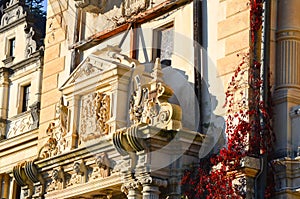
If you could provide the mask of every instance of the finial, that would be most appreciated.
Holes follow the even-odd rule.
[[[153,81],[155,81],[162,82],[163,80],[163,74],[161,70],[162,70],[160,60],[160,58],[156,58],[154,66],[153,71],[151,74],[152,78],[153,76]]]

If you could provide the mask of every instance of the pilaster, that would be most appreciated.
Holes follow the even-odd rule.
[[[300,104],[300,74],[299,76],[300,68],[300,14],[298,11],[300,7],[300,1],[294,0],[280,0],[278,3],[277,21],[276,44],[276,58],[277,56],[276,65],[276,74],[274,98],[275,108],[275,118],[274,127],[277,140],[275,151],[277,157],[293,156],[294,153],[293,148],[295,148],[292,143],[291,119],[288,113],[293,106]]]
[[[6,132],[6,122],[8,111],[8,104],[9,78],[9,69],[7,68],[0,68],[0,140],[4,138],[5,138]]]

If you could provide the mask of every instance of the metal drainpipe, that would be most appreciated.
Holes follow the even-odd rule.
[[[202,13],[206,13],[201,11],[204,9],[202,5],[202,1],[198,0],[193,0],[193,25],[194,52],[194,68],[195,88],[195,92],[198,99],[195,105],[199,107],[200,114],[199,117],[199,121],[198,125],[197,123],[194,125],[198,126],[198,131],[203,133],[202,128],[202,119],[203,117],[201,105],[201,97],[202,99],[201,90],[201,77],[202,79],[201,70],[201,57],[200,46],[203,43],[202,36],[202,30],[203,32],[202,23]],[[199,45],[196,44],[201,44]]]
[[[262,70],[263,85],[261,93],[262,93],[262,99],[264,102],[266,107],[268,106],[269,98],[269,92],[270,90],[269,85],[270,55],[270,29],[271,1],[267,0],[264,3],[264,13],[263,32],[262,47],[263,45],[262,54],[262,58],[263,58],[261,62]],[[256,176],[255,181],[255,199],[263,199],[266,186],[267,186],[267,167],[268,163],[267,158],[267,154],[263,154],[260,159],[261,159],[261,166],[259,174]],[[264,125],[266,122],[263,117],[262,119],[261,117],[261,121],[262,121]]]

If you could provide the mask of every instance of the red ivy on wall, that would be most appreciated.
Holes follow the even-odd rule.
[[[246,179],[242,177],[238,171],[241,167],[241,162],[244,157],[248,156],[261,157],[265,154],[269,157],[273,150],[274,136],[271,126],[271,122],[269,102],[267,103],[261,98],[262,94],[263,81],[261,71],[260,52],[263,6],[263,0],[250,0],[250,19],[251,41],[250,52],[242,56],[242,61],[236,69],[228,86],[226,94],[227,119],[226,122],[227,146],[221,149],[218,154],[201,160],[197,169],[192,171],[186,171],[182,181],[183,187],[185,187],[185,194],[190,198],[196,198],[219,199],[229,198],[233,199],[246,197]],[[266,189],[265,198],[270,198],[273,187],[273,183],[268,181],[269,185]],[[270,176],[273,174],[269,172]]]

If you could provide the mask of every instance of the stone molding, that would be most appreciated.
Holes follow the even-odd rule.
[[[300,29],[283,29],[285,30],[280,30],[276,32],[276,39],[277,41],[286,40],[299,40],[300,42]]]

